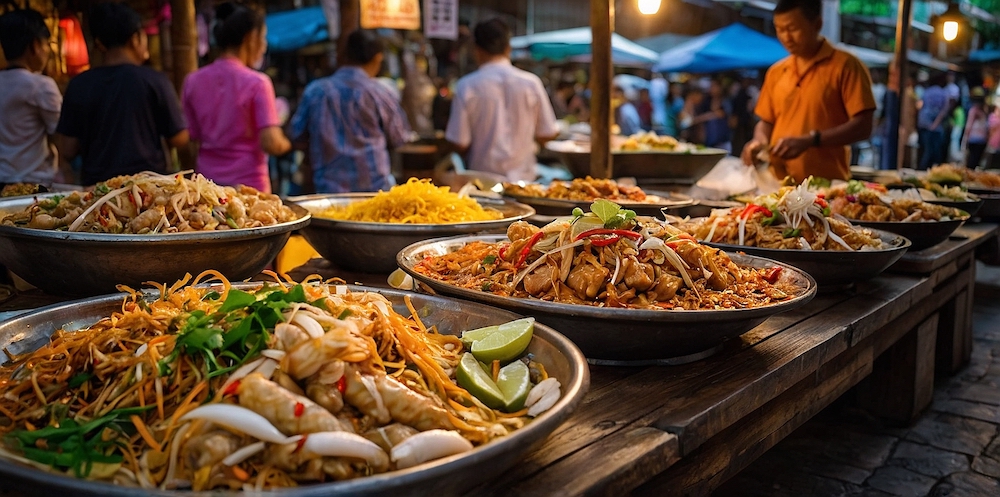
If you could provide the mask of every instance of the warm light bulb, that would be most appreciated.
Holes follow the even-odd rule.
[[[656,14],[659,9],[661,4],[661,0],[638,0],[638,7],[641,14],[648,15]]]
[[[958,34],[959,26],[958,22],[954,21],[947,21],[943,23],[943,31],[942,33],[944,40],[949,41],[955,40]]]

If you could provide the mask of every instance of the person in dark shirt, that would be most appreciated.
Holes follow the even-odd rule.
[[[82,154],[81,184],[91,185],[119,175],[132,174],[147,170],[167,172],[167,155],[162,143],[164,138],[173,147],[185,146],[189,140],[182,111],[172,85],[165,75],[142,65],[149,57],[146,37],[139,15],[127,6],[115,2],[96,5],[91,17],[91,29],[99,49],[105,52],[104,65],[85,72],[71,80],[64,96],[60,120],[57,127],[59,152],[69,160]]]

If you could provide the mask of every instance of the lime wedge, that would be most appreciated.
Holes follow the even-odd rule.
[[[413,290],[416,286],[412,277],[401,269],[397,269],[392,272],[387,279],[387,283],[394,288],[404,290]]]
[[[531,387],[529,368],[521,361],[515,361],[499,370],[498,378],[496,383],[504,398],[504,407],[507,412],[514,412],[523,408],[526,399]]]
[[[499,328],[499,325],[492,325],[494,326],[489,326],[472,330],[464,331],[461,335],[460,339],[466,348],[471,348],[473,342],[480,340],[491,334],[496,332]]]
[[[459,385],[466,389],[474,396],[488,406],[494,409],[502,409],[505,405],[505,401],[502,393],[474,356],[470,353],[465,353],[460,361],[456,376]]]
[[[503,362],[508,362],[519,357],[530,344],[533,332],[534,318],[525,318],[499,325],[496,331],[479,340],[474,341],[471,347],[471,351],[478,360],[488,364],[495,360]]]

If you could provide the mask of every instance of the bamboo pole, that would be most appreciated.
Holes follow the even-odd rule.
[[[172,17],[170,38],[173,70],[173,82],[176,90],[179,94],[186,76],[198,69],[197,44],[197,37],[194,0],[171,0]]]
[[[591,176],[598,178],[611,178],[613,171],[612,156],[610,146],[610,131],[612,120],[611,104],[610,100],[613,75],[611,47],[611,36],[614,29],[614,0],[591,0],[591,10],[590,19],[592,32],[591,71],[590,78],[591,100],[591,143],[590,168]]]
[[[895,170],[903,167],[906,149],[903,144],[903,154],[899,154],[899,132],[902,110],[906,97],[906,92],[908,81],[909,64],[908,57],[909,32],[912,16],[912,0],[899,0],[899,11],[896,28],[896,37],[895,58],[893,62],[896,66],[899,84],[897,104],[890,112],[888,116],[888,140],[884,146],[889,147],[889,162]]]

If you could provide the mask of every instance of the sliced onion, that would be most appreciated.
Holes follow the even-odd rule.
[[[303,451],[321,456],[338,457],[347,457],[361,459],[373,466],[382,467],[388,467],[388,456],[378,445],[359,435],[341,431],[325,432],[312,433],[305,436],[305,441],[302,446]]]
[[[325,332],[320,324],[314,319],[302,313],[296,313],[292,316],[291,322],[301,327],[312,338],[318,338],[323,336]]]
[[[411,467],[433,460],[472,450],[472,443],[454,431],[434,429],[416,434],[402,441],[391,449],[391,460],[395,462],[398,469],[403,469]]]
[[[260,373],[265,379],[271,379],[279,364],[278,361],[268,358],[257,368],[253,371],[256,373]]]
[[[264,362],[266,358],[262,357],[243,365],[232,373],[224,384],[221,390],[223,391],[234,382],[248,375],[259,367]]]
[[[290,443],[289,438],[272,425],[268,420],[259,414],[247,408],[229,404],[207,404],[194,409],[181,417],[181,421],[196,419],[207,421],[241,432],[263,441],[282,444]]]
[[[261,451],[265,448],[265,442],[256,442],[246,446],[234,452],[222,460],[222,464],[229,466],[233,466],[238,464]]]
[[[261,351],[261,355],[267,358],[274,359],[279,361],[285,357],[286,352],[281,350],[271,349],[268,349]]]

